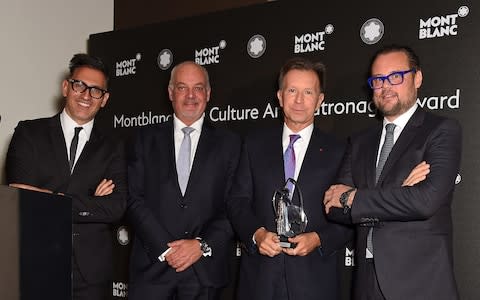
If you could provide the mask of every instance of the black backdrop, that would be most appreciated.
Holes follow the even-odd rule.
[[[327,65],[326,99],[315,119],[315,123],[324,130],[345,138],[353,132],[369,126],[377,122],[366,84],[369,60],[374,51],[383,45],[392,43],[409,44],[419,54],[423,67],[424,81],[418,96],[418,103],[425,108],[460,120],[464,134],[462,164],[454,200],[454,247],[456,276],[462,299],[477,299],[480,294],[479,265],[480,229],[476,222],[480,204],[476,199],[480,191],[480,178],[476,173],[480,163],[475,154],[479,148],[476,118],[480,110],[476,95],[479,91],[480,16],[477,10],[480,6],[472,1],[444,1],[440,2],[404,0],[399,2],[372,0],[363,4],[340,1],[279,1],[132,29],[90,35],[89,52],[103,58],[111,70],[112,76],[110,83],[111,99],[96,120],[103,126],[115,129],[116,133],[128,138],[136,127],[164,121],[172,112],[167,93],[167,85],[172,65],[185,60],[198,60],[209,70],[212,84],[212,98],[207,109],[207,117],[218,126],[228,127],[242,134],[277,122],[276,80],[279,68],[287,58],[297,55],[323,61]],[[125,298],[128,291],[126,265],[133,230],[119,223],[117,252],[116,277],[113,287],[113,298]],[[352,265],[350,247],[338,259],[344,269],[344,290],[348,287]],[[225,299],[231,299],[234,287],[233,283],[225,292]],[[232,248],[232,265],[236,266],[237,252]]]

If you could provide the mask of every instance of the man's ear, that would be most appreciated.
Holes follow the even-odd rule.
[[[419,71],[416,71],[414,79],[415,86],[418,90],[422,84],[423,80],[423,75],[421,70],[417,70]]]
[[[282,92],[280,89],[277,91],[277,97],[279,101],[280,107],[283,107],[283,103]]]

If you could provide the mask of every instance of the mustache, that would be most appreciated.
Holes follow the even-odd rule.
[[[398,94],[396,92],[389,89],[384,89],[383,91],[382,89],[381,96],[381,97],[392,96],[398,96]]]

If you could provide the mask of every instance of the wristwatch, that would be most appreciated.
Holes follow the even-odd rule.
[[[352,207],[348,205],[348,200],[350,193],[356,190],[356,188],[352,188],[341,194],[339,201],[343,208],[343,213],[345,214],[349,213],[348,212],[351,208]]]
[[[212,256],[212,249],[208,244],[208,243],[200,238],[195,238],[199,241],[200,245],[200,248],[203,253],[202,255],[205,257],[210,256]]]

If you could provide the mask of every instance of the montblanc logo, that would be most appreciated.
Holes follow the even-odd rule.
[[[363,42],[369,45],[375,44],[376,43],[382,39],[384,32],[384,26],[382,22],[378,19],[376,18],[372,18],[368,20],[362,25],[362,26],[360,30],[360,36]]]
[[[119,243],[119,244],[124,246],[129,244],[129,234],[127,228],[124,226],[120,226],[117,230],[117,239]]]
[[[328,24],[323,31],[305,33],[297,35],[295,35],[294,40],[295,41],[294,48],[294,53],[305,53],[310,52],[321,51],[325,50],[325,34],[332,34],[334,30],[334,26],[332,24]]]
[[[457,22],[459,17],[466,17],[469,13],[469,8],[466,6],[461,6],[457,11],[457,13],[453,14],[434,16],[424,19],[419,19],[419,39],[439,38],[443,37],[452,36],[456,36],[458,33],[458,26]]]
[[[136,62],[140,61],[142,56],[141,53],[137,53],[135,57],[135,58],[126,59],[118,62],[116,62],[116,77],[118,77],[137,74],[136,73]]]
[[[195,62],[200,65],[203,65],[216,64],[220,63],[220,54],[219,50],[221,50],[225,49],[227,44],[225,40],[221,40],[217,46],[209,47],[201,49],[196,49],[195,52]]]
[[[173,62],[173,54],[171,50],[169,49],[164,49],[160,51],[157,57],[157,63],[158,67],[162,70],[166,70],[169,69]]]
[[[115,280],[112,284],[112,296],[122,298],[127,298],[128,296],[128,284],[125,282],[115,282]]]
[[[262,56],[265,53],[266,49],[266,40],[262,35],[258,34],[256,34],[250,38],[247,44],[247,52],[251,58],[258,58]]]
[[[355,266],[355,258],[354,249],[350,249],[346,247],[345,250],[345,264],[343,264],[347,267],[351,267]]]

